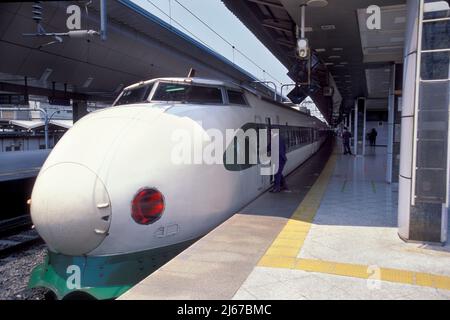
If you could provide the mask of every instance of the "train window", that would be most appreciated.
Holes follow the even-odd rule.
[[[203,86],[195,85],[172,83],[168,83],[160,82],[152,98],[152,101],[160,101],[189,103],[202,104],[223,104],[222,93],[221,89],[216,87]]]
[[[147,102],[148,97],[152,89],[154,84],[152,83],[146,85],[131,89],[127,90],[124,90],[118,99],[114,104],[114,106],[128,105],[131,104],[143,103]]]
[[[245,105],[247,105],[247,103],[243,93],[238,91],[231,90],[227,90],[228,96],[228,100],[230,104]]]

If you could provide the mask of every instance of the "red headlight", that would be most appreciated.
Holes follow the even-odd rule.
[[[146,188],[139,191],[132,201],[132,217],[138,224],[147,225],[151,224],[155,222],[160,219],[163,213],[165,207],[163,194],[156,189]]]

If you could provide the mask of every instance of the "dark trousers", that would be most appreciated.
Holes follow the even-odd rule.
[[[344,143],[344,152],[345,156],[346,154],[350,154],[351,156],[352,152],[350,147],[350,143],[348,142],[349,143]]]
[[[285,179],[282,173],[286,164],[286,162],[284,162],[280,161],[278,171],[275,176],[274,186],[274,190],[280,191],[281,189],[286,188],[286,184]]]

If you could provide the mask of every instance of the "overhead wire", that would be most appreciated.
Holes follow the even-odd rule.
[[[262,71],[263,75],[267,75],[278,83],[282,84],[283,83],[269,73],[252,59],[247,55],[240,50],[228,40],[220,34],[191,10],[179,1],[177,0],[173,0],[181,7],[191,15],[197,20],[211,31],[223,41],[231,47],[233,51],[233,64],[235,64],[235,58],[234,56],[235,52],[239,53],[243,57],[261,71]],[[170,7],[171,14],[168,14],[151,0],[147,0],[147,2],[157,9],[160,12],[170,20],[168,21],[174,22],[190,35],[207,47],[212,50],[215,51],[212,47],[189,30],[182,24],[176,20],[172,16],[172,7]]]
[[[246,59],[263,72],[263,74],[266,74],[279,83],[282,84],[282,82],[277,79],[263,68],[263,67],[260,66],[253,60],[240,50],[233,44],[228,40],[220,34],[206,22],[197,15],[178,0],[173,0],[177,3],[185,10],[211,31],[226,43],[234,50],[240,54]]]

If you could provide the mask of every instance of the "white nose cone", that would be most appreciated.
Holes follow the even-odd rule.
[[[81,165],[73,163],[61,163],[50,167],[40,174],[33,189],[31,205],[31,216],[38,232],[48,245],[52,251],[69,255],[82,255],[87,254],[99,246],[107,235],[111,221],[111,203],[105,187],[103,183],[94,172]]]

